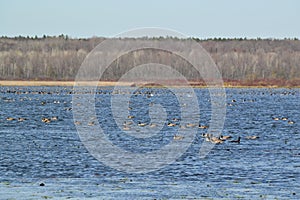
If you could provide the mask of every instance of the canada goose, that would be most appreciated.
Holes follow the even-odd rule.
[[[208,134],[207,139],[206,137],[206,141],[208,141],[215,144],[219,144],[223,143],[223,139],[222,141],[220,138],[212,136],[212,134]]]
[[[197,125],[195,124],[190,123],[186,124],[186,127],[195,127]]]
[[[176,124],[169,122],[167,126],[172,127],[176,126]]]
[[[155,95],[151,94],[149,94],[148,93],[147,98],[153,97]]]
[[[288,124],[294,124],[295,122],[290,120],[289,122],[288,120]]]
[[[80,125],[82,123],[79,121],[75,121],[75,125]]]
[[[131,115],[128,116],[129,119],[133,119],[135,117]]]
[[[210,140],[211,134],[209,133],[203,133],[202,136],[204,139],[205,137],[205,141],[210,142]]]
[[[46,123],[50,123],[52,121],[48,118],[42,118],[42,122]]]
[[[180,125],[180,129],[186,129],[186,126],[182,125]]]
[[[7,121],[11,121],[15,120],[15,118],[9,117],[6,118]]]
[[[240,143],[240,138],[241,140],[240,135],[237,140],[232,140],[229,142],[236,143]]]
[[[54,116],[50,118],[52,119],[50,120],[54,121],[58,120],[58,117],[56,116]]]
[[[147,125],[147,123],[144,123],[138,122],[138,126],[143,127]]]
[[[199,125],[199,128],[203,129],[207,129],[209,127],[205,125]]]
[[[158,126],[155,124],[151,123],[149,126],[152,128]]]
[[[18,118],[18,121],[21,122],[26,120],[26,118]]]
[[[225,136],[221,135],[220,138],[222,140],[226,140],[232,138],[232,136],[228,135]]]
[[[260,137],[258,136],[252,135],[254,136],[247,136],[246,139],[253,140],[258,139]]]
[[[181,140],[185,137],[178,135],[174,135],[173,138],[175,140]]]
[[[214,138],[210,138],[210,142],[215,144],[219,144],[223,143],[223,140],[219,139],[220,138],[212,137]]]
[[[173,118],[172,121],[179,121],[179,119],[175,118]]]
[[[288,120],[288,118],[284,117],[280,118],[284,121]]]
[[[93,121],[91,122],[90,123],[89,121],[88,126],[94,126],[95,124],[95,122]]]
[[[203,132],[202,137],[206,138],[209,137],[210,134],[208,133],[204,133]]]
[[[278,117],[274,117],[273,120],[278,121],[280,119]]]
[[[123,125],[125,126],[128,125],[132,125],[134,123],[131,121],[124,121]]]

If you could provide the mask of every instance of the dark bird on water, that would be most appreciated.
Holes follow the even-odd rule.
[[[236,143],[240,143],[240,138],[241,140],[240,135],[237,140],[232,140],[229,142]]]

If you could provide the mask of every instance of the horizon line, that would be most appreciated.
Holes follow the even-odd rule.
[[[215,40],[220,40],[218,41],[227,40],[299,40],[299,38],[297,37],[283,37],[285,38],[279,37],[229,37],[197,37],[191,36],[185,37],[167,36],[163,36],[151,37],[147,36],[133,37],[116,37],[102,36],[96,35],[98,36],[82,37],[74,37],[67,34],[52,35],[48,35],[44,34],[42,35],[30,35],[18,35],[12,36],[2,35],[1,34],[0,39],[38,39],[55,38],[74,39],[74,40],[79,39],[83,39],[104,38],[119,38],[126,39],[133,38],[137,39],[142,38],[154,39],[159,38],[164,38],[185,39],[195,39],[200,41]]]

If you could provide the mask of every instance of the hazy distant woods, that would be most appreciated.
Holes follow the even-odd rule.
[[[73,80],[76,74],[85,56],[98,44],[105,38],[71,39],[63,35],[56,37],[31,38],[19,37],[12,38],[0,37],[0,79],[4,80]],[[296,39],[275,40],[267,39],[245,40],[247,39],[220,39],[200,40],[196,39],[211,55],[219,68],[225,80],[232,80],[249,82],[253,82],[259,80],[269,80],[293,83],[299,82],[300,76],[300,41]],[[149,55],[149,53],[138,52],[137,54],[125,56],[114,62],[106,73],[105,79],[110,80],[116,80],[135,63],[135,59],[143,59],[143,56]],[[185,75],[189,79],[193,80],[198,78],[185,61],[178,64],[183,67],[179,71]],[[151,56],[159,57],[159,60],[172,66],[172,60],[169,55],[159,54],[155,54]],[[163,40],[163,38],[155,39],[156,41]]]

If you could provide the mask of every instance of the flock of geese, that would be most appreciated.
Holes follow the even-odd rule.
[[[288,121],[288,124],[294,124],[295,122],[291,120],[290,120],[286,117],[278,118],[280,117],[274,117],[273,120],[277,121],[281,120],[284,121]]]
[[[216,137],[209,133],[203,133],[202,136],[207,142],[210,142],[216,144],[220,144],[228,140],[230,142],[233,143],[239,143],[241,142],[241,138],[239,135],[238,138],[235,140],[229,140],[230,139],[233,137],[229,135],[223,136],[225,135],[221,135],[218,137]],[[260,139],[259,138],[259,136],[255,135],[251,135],[253,136],[246,136],[245,139],[252,140]]]
[[[218,137],[216,137],[209,133],[204,133],[203,132],[202,137],[205,138],[205,141],[210,142],[216,144],[220,144],[227,140],[232,138],[233,137],[229,135],[223,136],[225,135],[221,135]],[[240,135],[237,140],[230,140],[230,142],[236,143],[240,143],[240,138],[241,140]],[[255,139],[257,139],[256,137]]]
[[[45,123],[50,123],[52,121],[57,121],[58,119],[58,117],[56,116],[52,116],[54,117],[46,118],[44,117],[40,120]],[[9,121],[15,121],[22,122],[27,120],[29,119],[21,117],[19,118],[7,117],[6,120]]]
[[[229,135],[225,135],[215,136],[210,133],[203,133],[202,136],[206,142],[210,142],[216,144],[221,144],[227,141],[233,143],[241,143],[241,138],[239,135],[235,140]],[[171,119],[165,126],[172,127],[178,127],[182,129],[197,127],[200,129],[208,129],[210,126],[199,124],[195,124],[189,123],[181,126],[179,122],[178,124],[179,119],[175,118]],[[39,91],[35,92],[23,91],[7,90],[6,93],[25,94],[46,94],[51,95],[56,93],[60,95],[60,92],[53,92]],[[45,117],[41,118],[41,122],[48,124],[59,119],[56,115],[51,117]],[[285,121],[289,124],[294,124],[295,122],[291,120],[286,117],[273,117],[273,121],[281,121],[279,120]],[[127,131],[131,130],[131,125],[135,122],[131,121],[125,121],[123,125],[123,131]],[[133,95],[147,95],[149,98],[153,96],[153,93],[148,91],[136,91]],[[17,118],[11,117],[7,117],[6,120],[9,121],[14,121],[23,122],[29,119],[22,117]],[[136,124],[140,127],[144,127],[149,126],[147,127],[153,128],[158,125],[151,123],[147,123],[139,122]],[[254,140],[259,139],[259,136],[255,135],[243,137],[249,140]],[[105,94],[109,93],[114,94],[119,94],[115,91],[111,92],[107,91],[101,91],[96,94]],[[174,135],[173,138],[175,140],[182,140],[185,136],[178,135]],[[97,124],[93,121],[88,123],[88,126],[93,126]],[[131,120],[135,118],[133,115],[129,115],[127,120]],[[81,122],[76,121],[75,124],[80,126]],[[231,103],[235,103],[237,101],[232,98]],[[47,103],[42,100],[41,105],[45,105]],[[59,101],[54,101],[53,104],[59,104]],[[72,94],[75,92],[73,91],[67,93]],[[67,108],[67,110],[72,110],[72,108]],[[130,110],[131,108],[127,108]]]
[[[221,135],[217,137],[210,133],[203,133],[202,136],[205,140],[206,142],[210,142],[214,144],[221,144],[227,141],[231,143],[235,143],[239,144],[240,143],[242,138],[239,136],[235,139],[230,135]],[[172,122],[168,122],[167,125],[169,127],[173,127],[178,126],[182,129],[194,127],[198,126],[198,128],[203,129],[208,129],[209,127],[210,126],[198,124],[200,125],[189,123],[185,125],[179,125],[173,122],[179,121],[179,119],[173,118]],[[294,124],[295,122],[291,120],[290,120],[286,117],[274,117],[273,120],[278,121],[280,120],[289,122],[287,123],[289,124]],[[124,131],[128,131],[131,129],[130,125],[134,123],[131,121],[125,121],[123,125],[123,129]],[[245,136],[244,139],[249,140],[256,140],[260,138],[258,135],[251,135],[249,136]],[[145,123],[138,122],[138,126],[142,127],[147,126],[152,127],[156,127],[156,125],[152,123],[149,124]],[[174,135],[172,140],[181,140],[185,137],[184,136],[178,135]],[[132,119],[135,117],[131,115],[127,117],[129,118],[127,119]]]
[[[233,140],[231,135],[221,135],[217,137],[210,133],[203,133],[201,138],[204,138],[206,142],[210,142],[214,144],[221,144],[226,141],[233,143],[238,143],[238,145],[241,141],[241,137],[239,135],[237,139]],[[180,126],[177,124],[172,122],[168,122],[167,125],[169,127],[173,127],[178,126],[183,129],[191,127],[196,127],[197,125],[189,123],[185,125],[180,125]],[[46,118],[44,117],[40,120],[44,123],[49,123],[53,121],[57,121],[58,117],[56,116],[52,116],[54,117]],[[124,131],[128,131],[132,128],[129,126],[133,124],[133,122],[131,121],[125,121],[123,125],[123,129]],[[294,124],[295,122],[285,117],[280,118],[278,117],[274,117],[273,120],[277,121],[281,120],[284,121],[288,121],[288,124]],[[145,123],[139,122],[136,124],[140,127],[143,127],[148,126],[152,128],[156,127],[158,125],[151,123],[149,124]],[[8,121],[12,121],[16,120],[20,122],[22,122],[28,120],[27,118],[19,118],[7,117],[6,120]],[[252,136],[246,136],[245,139],[250,140],[254,140],[259,139],[259,136],[255,135],[250,135]],[[185,137],[184,136],[178,135],[174,135],[172,140],[181,140]],[[209,127],[210,126],[198,124],[198,129],[208,129]],[[93,121],[88,123],[89,126],[95,126],[95,121],[94,123]],[[131,115],[127,117],[129,118],[127,119],[132,119],[135,117]],[[173,117],[173,121],[178,121],[178,119],[174,118]],[[76,123],[74,124],[80,125],[80,123]]]
[[[217,137],[210,133],[203,133],[202,136],[205,140],[205,141],[210,142],[216,144],[220,144],[226,141],[228,141],[232,143],[237,143],[239,144],[241,140],[241,138],[239,135],[235,140],[229,135],[221,135],[218,137]],[[204,125],[198,124],[200,125],[189,123],[185,125],[179,125],[175,123],[171,122],[168,122],[166,125],[169,127],[174,127],[179,126],[179,128],[183,129],[188,128],[197,127],[200,129],[208,129],[209,127],[208,125]],[[123,129],[124,131],[128,131],[131,130],[131,125],[134,123],[131,121],[124,121],[123,125]],[[138,122],[137,125],[141,127],[149,126],[150,128],[156,127],[156,124],[150,123],[150,124]],[[246,136],[245,139],[250,140],[254,140],[259,139],[259,136],[255,135],[250,135],[252,136]],[[184,136],[175,134],[173,137],[173,140],[183,140],[184,138]],[[133,116],[128,116],[129,119],[133,119],[135,117]],[[175,118],[174,117],[172,121],[179,121],[179,120]]]
[[[208,133],[204,133],[203,132],[202,137],[205,138],[205,141],[210,142],[216,144],[220,144],[228,140],[230,142],[235,143],[239,143],[241,142],[241,138],[239,135],[238,138],[235,140],[229,140],[230,139],[233,137],[229,135],[223,136],[225,135],[220,135],[219,137],[213,136],[213,134]],[[291,120],[290,120],[286,117],[278,118],[280,117],[274,117],[273,120],[277,121],[281,120],[284,121],[288,121],[288,124],[294,124],[295,122]],[[256,135],[252,135],[250,136],[246,136],[245,139],[250,140],[255,140],[260,138],[260,137]]]

